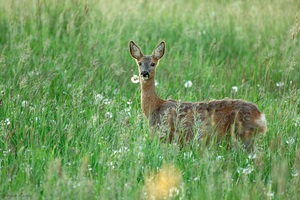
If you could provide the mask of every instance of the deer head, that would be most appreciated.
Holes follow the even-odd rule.
[[[160,42],[159,44],[154,50],[151,55],[147,56],[144,56],[140,48],[132,41],[131,40],[129,44],[130,52],[131,56],[135,59],[137,64],[139,67],[139,72],[141,80],[145,82],[152,80],[154,80],[155,74],[155,70],[158,64],[160,59],[163,57],[165,50],[166,45],[164,41]]]

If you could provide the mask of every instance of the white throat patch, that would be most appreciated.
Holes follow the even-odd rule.
[[[141,77],[144,81],[149,79],[149,76],[144,77],[143,75],[142,77]]]

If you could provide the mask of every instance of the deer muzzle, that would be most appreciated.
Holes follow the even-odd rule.
[[[141,74],[142,79],[144,80],[148,80],[149,79],[149,75],[150,75],[148,71],[142,71]]]

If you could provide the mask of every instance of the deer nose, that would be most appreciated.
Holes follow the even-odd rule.
[[[149,72],[147,71],[143,71],[142,70],[141,75],[143,79],[148,79],[149,77]]]

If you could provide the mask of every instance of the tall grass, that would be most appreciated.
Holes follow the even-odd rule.
[[[88,0],[84,1],[33,0],[6,1],[0,0],[0,178],[0,199],[136,199],[151,198],[153,188],[163,188],[170,185],[175,199],[297,199],[300,194],[300,152],[299,148],[300,126],[300,67],[299,63],[300,47],[300,2],[295,0],[283,1],[184,1],[119,1]],[[228,151],[215,145],[209,146],[192,144],[181,149],[175,144],[164,144],[149,136],[149,127],[140,110],[139,86],[131,82],[130,78],[137,73],[137,68],[129,55],[128,41],[133,39],[146,53],[150,53],[161,39],[167,42],[167,51],[157,70],[157,91],[162,98],[171,98],[189,101],[209,100],[227,97],[245,99],[256,103],[267,116],[269,129],[265,137],[257,137],[254,153],[249,155],[238,146]],[[174,171],[174,177],[167,172],[165,165]],[[188,80],[194,84],[189,88],[183,87]],[[237,92],[232,92],[233,85],[238,88]],[[162,192],[159,197],[172,194]]]

